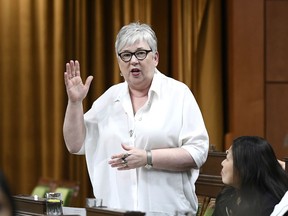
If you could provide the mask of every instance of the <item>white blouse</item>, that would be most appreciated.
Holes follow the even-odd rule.
[[[199,169],[192,169],[187,172],[175,172],[162,170],[141,168],[119,171],[115,168],[111,168],[108,162],[113,154],[124,152],[121,146],[121,142],[142,149],[175,148],[179,147],[184,148],[190,153],[199,168],[206,161],[209,145],[209,139],[201,112],[191,91],[185,84],[168,77],[156,70],[148,95],[148,99],[145,105],[134,115],[128,90],[128,86],[126,82],[114,85],[95,101],[92,107],[84,116],[86,128],[86,138],[83,147],[77,154],[85,154],[89,173],[95,197],[103,199],[103,204],[111,208],[146,212],[146,215],[174,215],[176,210],[189,210],[196,214],[198,204],[194,184],[199,174]]]

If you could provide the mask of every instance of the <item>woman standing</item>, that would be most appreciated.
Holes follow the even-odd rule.
[[[111,87],[96,100],[90,110],[83,115],[82,102],[88,91],[92,79],[89,75],[84,85],[80,76],[80,65],[78,61],[71,61],[66,64],[66,71],[64,76],[68,98],[68,102],[63,129],[66,146],[71,153],[85,154],[89,173],[95,196],[103,199],[103,205],[113,208],[118,208],[128,210],[144,211],[147,215],[174,215],[176,211],[188,210],[196,214],[198,205],[195,189],[195,182],[199,174],[199,169],[206,160],[209,146],[209,139],[200,109],[191,91],[185,84],[166,76],[157,69],[159,58],[156,35],[148,24],[132,23],[121,28],[116,38],[115,49],[120,72],[125,81]]]

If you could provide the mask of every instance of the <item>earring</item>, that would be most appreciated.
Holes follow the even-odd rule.
[[[121,72],[120,71],[120,76],[123,76]]]

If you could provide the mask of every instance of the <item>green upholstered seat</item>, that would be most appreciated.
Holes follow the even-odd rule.
[[[73,193],[73,189],[71,188],[60,187],[56,188],[55,192],[61,193],[62,194],[63,206],[69,206]]]
[[[44,198],[46,193],[49,192],[50,188],[48,186],[42,185],[37,185],[33,190],[31,195],[34,195],[32,196],[37,195],[39,197]]]

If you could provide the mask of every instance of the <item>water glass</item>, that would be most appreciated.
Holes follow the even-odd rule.
[[[61,193],[48,192],[50,193],[46,193],[46,215],[62,215],[63,213],[62,206],[63,200],[62,202],[62,197]]]
[[[95,198],[86,198],[86,207],[91,207],[89,208],[94,207],[103,207],[103,199]]]

